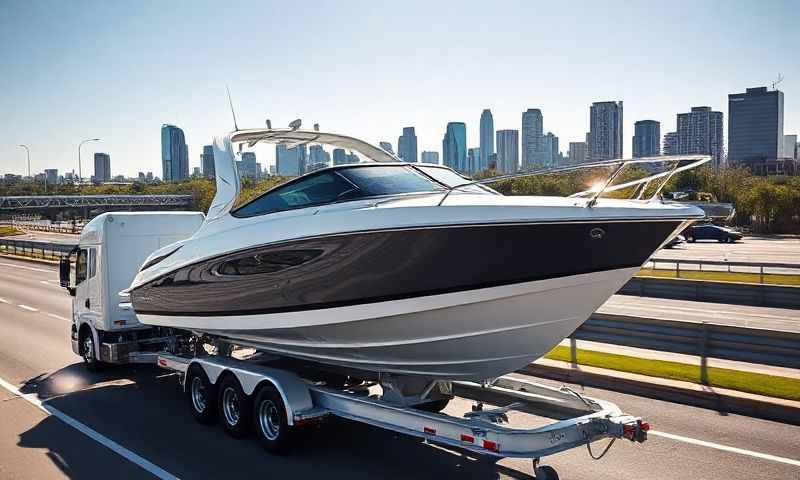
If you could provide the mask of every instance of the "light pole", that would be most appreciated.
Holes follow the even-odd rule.
[[[31,175],[30,164],[30,150],[28,146],[24,144],[20,144],[19,146],[25,149],[27,153],[27,169],[28,177],[32,176]]]
[[[102,140],[98,138],[93,138],[91,139],[86,139],[80,142],[78,146],[78,163],[79,169],[78,182],[80,183],[82,180],[81,156],[81,149],[82,145],[88,142],[93,142]]]

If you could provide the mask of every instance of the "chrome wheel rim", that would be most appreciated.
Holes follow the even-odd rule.
[[[261,431],[265,438],[272,441],[276,440],[280,433],[280,415],[277,407],[272,400],[265,400],[260,405],[258,411],[259,424]]]
[[[94,363],[94,351],[93,340],[91,335],[85,335],[83,342],[83,358],[86,363]]]
[[[231,387],[227,387],[223,393],[223,410],[227,424],[231,426],[234,426],[238,424],[240,417],[240,404],[237,392]]]
[[[202,413],[205,412],[207,405],[207,401],[206,397],[207,391],[203,381],[200,377],[196,376],[192,378],[191,387],[191,397],[193,406],[198,413]]]

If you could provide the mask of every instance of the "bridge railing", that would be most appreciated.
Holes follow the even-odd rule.
[[[35,241],[21,240],[17,240],[6,238],[0,238],[0,254],[2,254],[57,261],[63,257],[68,256],[75,246],[74,244],[69,244]]]
[[[769,280],[769,276],[781,276],[785,275],[800,276],[800,263],[762,262],[733,261],[721,260],[651,258],[643,267],[654,270],[675,271],[675,278],[681,278],[682,273],[691,272],[714,272],[758,274],[758,283],[765,283],[765,279]]]

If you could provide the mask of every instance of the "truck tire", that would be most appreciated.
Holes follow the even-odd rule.
[[[102,369],[104,365],[101,361],[97,359],[95,352],[96,348],[95,347],[94,337],[90,328],[85,326],[80,330],[79,343],[79,350],[86,369],[91,372],[96,372]]]
[[[197,365],[193,365],[187,373],[185,384],[185,390],[191,411],[195,419],[202,424],[212,424],[217,418],[217,395],[215,387],[209,380],[203,369]]]
[[[286,454],[291,450],[294,434],[292,426],[288,425],[286,409],[281,395],[271,383],[266,382],[258,391],[253,404],[253,425],[260,444],[268,452],[276,454]]]
[[[239,382],[234,375],[230,374],[224,376],[218,385],[218,406],[219,418],[226,432],[233,437],[238,438],[244,437],[249,431],[251,425],[250,418],[252,414],[251,399],[244,392]]]

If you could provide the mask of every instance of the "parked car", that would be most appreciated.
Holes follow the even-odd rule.
[[[688,227],[683,233],[687,242],[694,242],[698,240],[716,240],[722,243],[732,243],[742,239],[743,235],[739,232],[732,229],[711,224],[702,224]]]
[[[681,244],[685,242],[685,238],[684,236],[679,234],[674,237],[665,244],[663,248],[668,248],[668,249],[672,248],[677,245]]]

